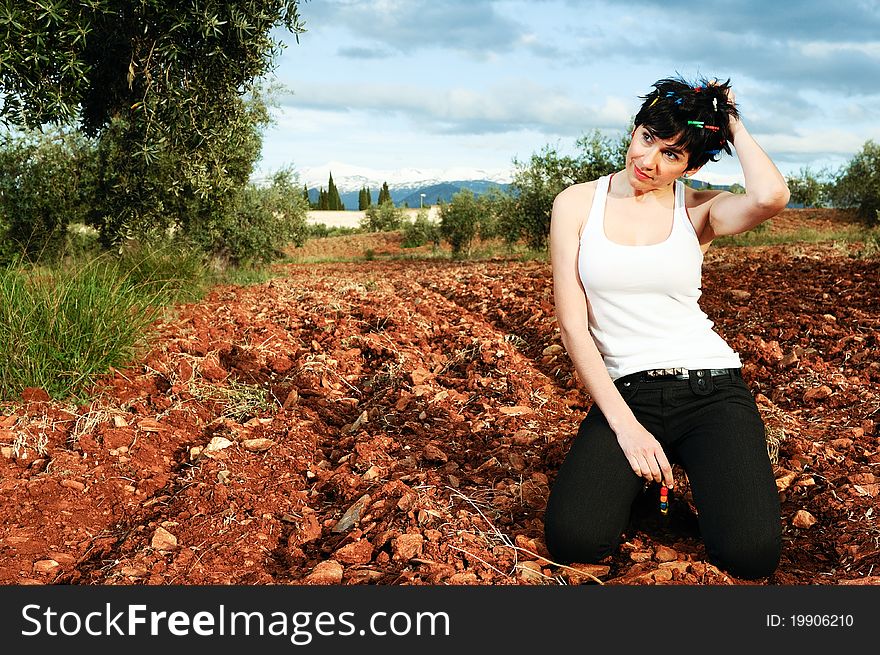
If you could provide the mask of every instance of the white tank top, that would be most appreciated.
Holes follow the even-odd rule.
[[[611,175],[598,179],[590,213],[580,238],[578,271],[590,305],[588,321],[590,330],[612,379],[647,369],[682,367],[690,369],[717,368],[737,368],[742,365],[739,356],[713,329],[713,324],[699,306],[703,256],[696,233],[686,212],[683,183],[676,181],[674,191],[673,226],[666,240],[656,244],[641,246],[621,245],[607,238],[604,227],[604,213]]]

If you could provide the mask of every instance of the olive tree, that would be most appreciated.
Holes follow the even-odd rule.
[[[218,211],[238,202],[260,148],[253,135],[264,115],[258,104],[245,99],[263,76],[270,72],[282,44],[272,33],[279,26],[296,35],[304,30],[298,10],[298,0],[210,0],[199,3],[179,3],[156,0],[8,0],[0,6],[0,92],[0,120],[8,126],[38,127],[47,124],[78,124],[86,135],[98,137],[102,189],[108,203],[93,219],[106,245],[115,244],[131,235],[174,226],[184,229],[204,222],[200,214]]]
[[[629,140],[628,134],[617,137],[606,137],[596,130],[583,136],[575,142],[575,155],[560,155],[554,147],[546,145],[526,162],[514,160],[514,176],[510,186],[510,193],[514,199],[507,207],[500,221],[499,231],[509,244],[524,238],[529,248],[539,250],[546,248],[549,235],[550,217],[553,201],[556,195],[571,184],[588,181],[623,168]]]
[[[857,208],[859,216],[871,225],[880,222],[880,166],[880,145],[869,139],[863,146],[862,150],[854,156],[839,174],[830,193],[836,207]]]

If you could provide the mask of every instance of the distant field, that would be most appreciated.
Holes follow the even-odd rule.
[[[310,224],[323,224],[329,227],[358,227],[365,213],[364,211],[332,211],[310,210],[306,221]],[[439,207],[433,206],[428,208],[428,215],[431,220],[439,221]],[[420,209],[403,209],[410,220],[415,218]]]

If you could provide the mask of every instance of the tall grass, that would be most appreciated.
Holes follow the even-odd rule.
[[[100,375],[131,362],[145,341],[150,324],[157,318],[163,306],[181,299],[197,297],[204,275],[197,266],[195,258],[181,253],[174,257],[167,253],[153,252],[116,258],[101,255],[81,262],[68,261],[64,267],[49,269],[19,265],[0,270],[0,398],[7,399],[17,397],[25,387],[40,387],[53,397],[62,398],[80,393]]]

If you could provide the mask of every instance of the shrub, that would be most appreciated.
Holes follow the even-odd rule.
[[[429,243],[436,245],[439,244],[440,236],[439,226],[435,223],[429,220],[427,210],[421,209],[414,220],[405,224],[403,230],[403,239],[401,245],[405,248],[410,248],[419,247]]]
[[[560,156],[556,150],[548,145],[532,156],[527,163],[514,160],[515,172],[510,188],[514,200],[503,207],[498,232],[510,245],[524,238],[529,248],[537,250],[545,249],[548,241],[552,206],[555,196],[565,188],[575,183],[589,181],[623,168],[630,135],[624,134],[617,138],[603,137],[597,130],[581,137],[576,143],[577,153],[573,156]]]
[[[861,218],[870,225],[877,224],[880,213],[880,146],[870,139],[840,173],[833,186],[831,193],[835,206],[840,207],[856,207]]]
[[[483,210],[473,193],[468,189],[464,189],[453,195],[450,203],[441,205],[440,214],[441,218],[439,227],[441,235],[450,244],[453,256],[469,255],[473,240],[477,234],[481,215]]]
[[[404,214],[403,210],[397,207],[389,200],[376,206],[372,206],[365,210],[365,214],[361,222],[361,228],[369,232],[392,231],[398,230],[402,227],[404,220]]]
[[[283,256],[282,249],[290,245],[302,246],[306,237],[306,225],[307,207],[299,189],[292,184],[292,171],[282,170],[274,175],[269,186],[259,187],[252,184],[245,188],[231,208],[221,213],[205,215],[185,233],[191,242],[216,259],[223,266],[238,266],[268,263]]]
[[[33,262],[48,262],[58,259],[64,250],[68,237],[67,224],[85,221],[94,160],[93,146],[87,139],[75,133],[56,130],[44,133],[28,132],[18,135],[5,134],[0,142],[0,263],[6,263],[20,256]]]

